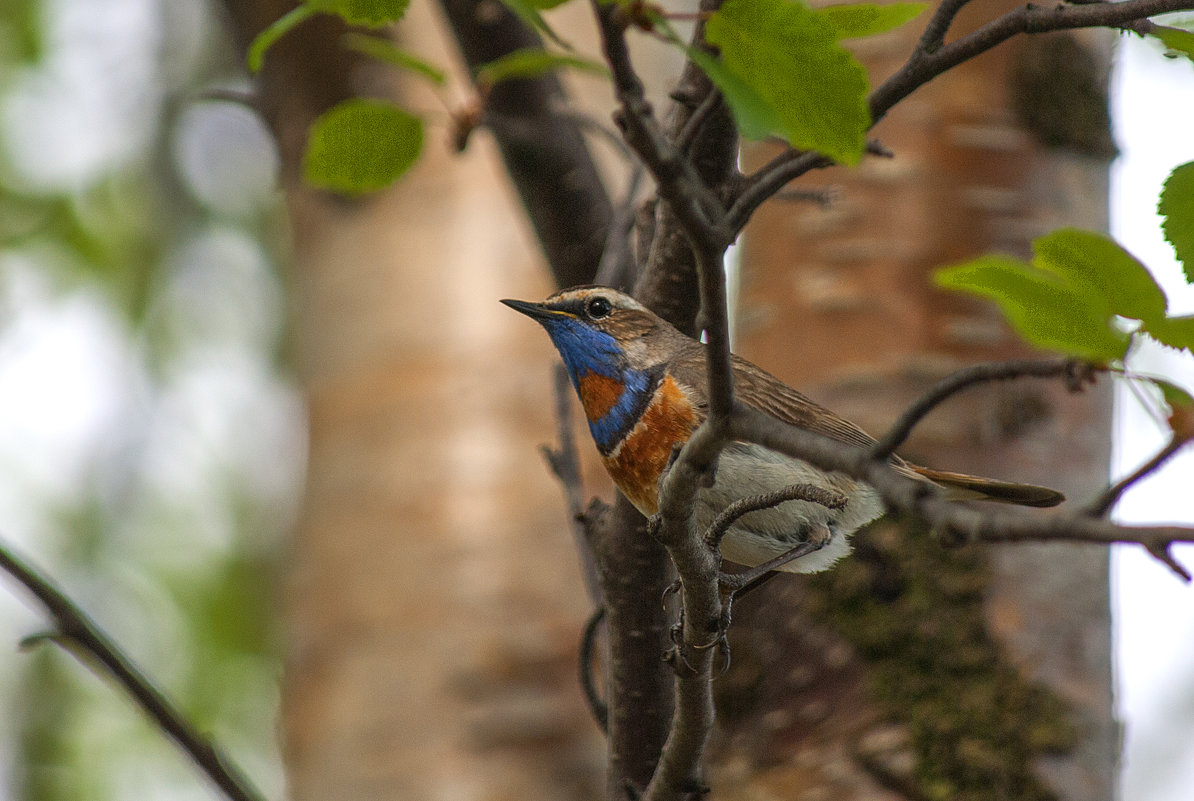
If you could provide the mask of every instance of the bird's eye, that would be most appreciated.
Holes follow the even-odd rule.
[[[589,318],[594,320],[606,317],[611,313],[612,309],[610,302],[606,298],[598,296],[591,299],[586,303],[585,308],[586,313]]]

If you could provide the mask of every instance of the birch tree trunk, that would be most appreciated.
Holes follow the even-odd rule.
[[[554,353],[545,337],[496,302],[500,297],[542,297],[553,285],[488,134],[476,133],[464,155],[451,154],[442,112],[434,119],[423,158],[392,190],[361,201],[333,197],[303,185],[298,168],[307,127],[318,112],[363,88],[400,95],[404,105],[425,112],[442,109],[437,98],[378,69],[342,58],[341,27],[319,17],[296,28],[270,50],[260,84],[263,106],[283,150],[287,205],[294,244],[290,280],[293,359],[307,400],[310,430],[308,474],[301,519],[289,553],[283,600],[287,643],[281,728],[290,796],[298,800],[595,798],[604,788],[604,748],[577,686],[575,662],[579,633],[590,610],[560,490],[537,450],[556,438],[551,397]],[[456,61],[430,4],[414,4],[402,26],[423,54],[445,65]],[[285,12],[284,3],[228,4],[246,43],[257,30]]]

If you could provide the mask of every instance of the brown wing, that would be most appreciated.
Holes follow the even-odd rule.
[[[846,444],[866,448],[875,440],[855,425],[821,406],[760,368],[737,356],[733,356],[736,397],[744,403],[792,425],[810,430]],[[948,497],[957,500],[986,500],[1035,507],[1055,506],[1064,500],[1064,494],[1048,488],[931,469],[909,464],[894,455],[892,460],[896,469],[909,477],[928,481],[946,489]],[[703,387],[706,381],[704,347],[693,340],[672,363],[670,369],[677,381],[689,387]],[[698,419],[703,420],[707,412],[707,402],[698,404]]]
[[[927,468],[909,464],[909,468],[917,474],[946,489],[948,497],[954,500],[984,500],[1030,507],[1053,507],[1063,502],[1066,498],[1061,492],[1042,486],[1010,482]]]
[[[734,389],[736,398],[747,405],[771,415],[784,422],[823,435],[840,442],[866,448],[874,442],[873,438],[853,424],[818,404],[755,365],[735,355],[731,358],[735,382]],[[676,381],[691,387],[704,387],[706,380],[704,347],[693,341],[668,367]],[[702,420],[707,411],[707,403],[700,403],[699,413]]]

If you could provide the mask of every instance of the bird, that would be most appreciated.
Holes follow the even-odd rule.
[[[582,285],[560,290],[541,302],[505,299],[500,302],[538,322],[546,331],[562,359],[585,414],[590,432],[608,473],[624,496],[648,519],[659,511],[659,481],[676,451],[708,416],[705,345],[685,334],[627,294],[606,286]],[[733,523],[720,542],[721,558],[747,568],[767,568],[792,573],[812,573],[827,569],[850,552],[850,535],[885,512],[877,492],[867,484],[752,443],[733,441],[724,447],[717,460],[712,485],[697,490],[692,522],[704,532],[733,501],[808,483],[846,499],[839,508],[799,499],[747,513]],[[853,447],[869,448],[876,440],[859,428],[745,359],[731,355],[734,391],[737,401],[788,423]],[[919,467],[892,455],[891,465],[906,476],[934,484],[954,500],[988,500],[1034,507],[1049,507],[1063,502],[1064,496],[1053,489]]]

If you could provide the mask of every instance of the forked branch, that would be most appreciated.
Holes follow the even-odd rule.
[[[968,0],[943,0],[929,23],[918,44],[902,67],[871,93],[869,101],[872,125],[876,124],[897,104],[917,89],[951,69],[984,53],[1020,34],[1034,34],[1085,28],[1110,28],[1146,35],[1156,28],[1149,17],[1172,12],[1194,10],[1193,0],[1125,0],[1121,2],[1063,2],[1047,5],[1027,3],[987,23],[971,33],[948,43],[944,41],[950,25]],[[760,205],[797,178],[811,171],[834,165],[833,160],[817,152],[789,150],[780,154],[743,181],[738,194],[731,203],[728,215],[730,231],[737,235]]]
[[[262,801],[263,797],[239,767],[217,746],[198,732],[171,701],[159,690],[90,617],[48,579],[12,553],[9,548],[0,546],[0,567],[12,576],[34,596],[54,621],[56,631],[50,636],[36,639],[50,639],[60,644],[75,643],[82,649],[65,649],[92,668],[97,667],[82,659],[84,654],[91,656],[102,670],[114,680],[160,729],[182,749],[205,775],[232,801]]]

